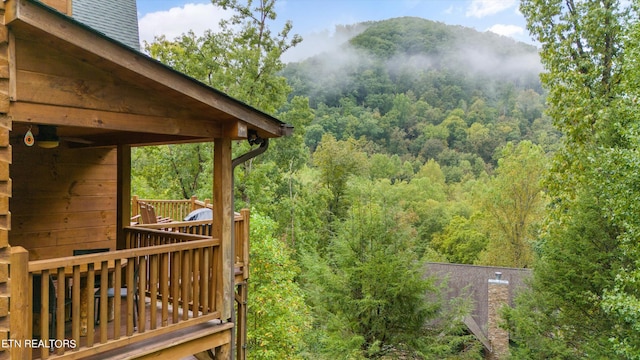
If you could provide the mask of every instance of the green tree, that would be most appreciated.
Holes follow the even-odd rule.
[[[196,36],[193,32],[189,32],[173,40],[168,40],[163,36],[155,38],[151,44],[145,43],[145,49],[153,57],[197,79],[257,108],[269,113],[273,113],[284,104],[290,89],[284,77],[277,75],[284,67],[281,58],[282,54],[302,40],[298,35],[291,35],[292,23],[287,21],[280,32],[274,34],[269,27],[269,23],[276,19],[276,0],[259,1],[255,6],[253,0],[242,1],[236,0],[212,0],[212,4],[233,12],[232,18],[220,20],[218,32],[207,31],[201,36]]]
[[[305,336],[310,325],[309,310],[306,306],[302,292],[295,279],[299,274],[299,269],[291,258],[291,250],[277,238],[275,233],[276,227],[274,222],[263,216],[252,214],[251,223],[251,238],[257,240],[252,242],[251,249],[251,270],[248,293],[247,352],[248,359],[301,359],[305,344]]]
[[[432,279],[424,279],[422,265],[415,253],[413,244],[415,236],[404,215],[399,209],[387,209],[370,202],[365,204],[353,206],[344,222],[340,226],[326,253],[326,257],[312,256],[307,261],[307,273],[310,301],[317,319],[324,319],[317,325],[323,332],[321,352],[328,358],[351,358],[374,357],[386,354],[397,354],[403,351],[417,352],[429,343],[428,338],[416,335],[424,333],[425,322],[437,315],[438,304],[427,300],[427,294],[436,292]]]
[[[178,146],[154,146],[134,148],[132,152],[132,186],[134,194],[144,197],[154,198],[185,199],[195,195],[202,199],[212,198],[212,177],[208,174],[212,174],[212,161],[213,149],[211,144],[189,144]]]
[[[330,190],[333,197],[329,207],[329,212],[336,218],[341,218],[345,213],[347,206],[343,201],[347,188],[347,183],[350,177],[364,171],[364,167],[367,163],[366,154],[359,150],[359,145],[355,140],[350,138],[344,141],[338,141],[331,135],[324,135],[318,147],[313,155],[313,162],[320,172],[320,176],[319,181]]]
[[[480,254],[485,248],[488,241],[486,235],[477,229],[481,227],[472,220],[455,214],[441,233],[435,234],[431,242],[431,246],[440,253],[445,255],[448,262],[464,264],[473,264],[477,261]]]
[[[630,269],[636,269],[638,256],[637,235],[640,227],[636,216],[631,217],[639,192],[636,184],[626,179],[636,177],[638,168],[636,105],[632,102],[639,89],[636,84],[622,80],[637,73],[628,61],[636,62],[637,58],[627,58],[624,42],[630,35],[624,32],[637,26],[637,13],[632,6],[621,7],[619,1],[554,1],[524,0],[521,6],[531,32],[542,45],[541,58],[547,71],[541,77],[549,92],[548,113],[565,137],[564,145],[556,154],[549,178],[545,182],[551,205],[543,236],[537,245],[539,256],[535,266],[531,290],[519,298],[518,306],[508,314],[511,333],[516,344],[513,353],[516,358],[621,358],[638,359],[640,353],[638,311],[638,283]],[[631,41],[625,44],[637,49],[636,45]]]
[[[153,42],[144,44],[145,50],[154,58],[208,85],[220,90],[237,99],[268,113],[274,114],[284,106],[291,90],[284,77],[278,74],[284,67],[281,58],[282,54],[302,40],[298,35],[291,35],[292,24],[287,21],[279,33],[272,33],[269,24],[276,19],[275,0],[260,1],[256,4],[251,0],[244,1],[230,0],[212,0],[213,5],[233,11],[232,18],[220,21],[218,32],[206,31],[201,37],[190,31],[172,40],[167,39],[163,36],[155,38]],[[211,153],[203,154],[203,148],[211,148],[207,145],[171,145],[168,151],[167,162],[161,162],[158,166],[164,166],[163,172],[173,175],[182,187],[178,197],[189,197],[199,192],[195,184],[203,185],[200,179],[210,178],[211,170],[205,166],[200,166],[200,159],[210,159]],[[308,113],[290,117],[299,120],[299,125],[304,125],[308,121]],[[290,156],[291,146],[282,145],[279,150],[290,154],[279,156],[291,159],[298,156]],[[147,168],[137,168],[135,176],[144,177],[152,172]],[[140,148],[134,154],[134,161],[146,151],[156,152],[151,148]],[[234,151],[238,153],[246,152],[249,146],[245,144],[239,144]],[[250,164],[242,167],[242,171],[247,172],[254,167]],[[241,192],[241,198],[248,200],[250,195]],[[243,192],[248,186],[242,182],[240,188]],[[248,177],[244,174],[240,182]],[[289,144],[296,141],[290,139]],[[286,163],[280,166],[290,166]]]
[[[532,245],[537,236],[538,227],[542,220],[545,199],[542,189],[542,177],[546,169],[546,161],[542,149],[528,141],[523,141],[516,145],[509,143],[502,149],[495,175],[479,197],[480,201],[479,213],[483,220],[486,233],[490,236],[485,252],[479,258],[479,264],[515,267],[530,267],[533,263],[533,252]]]

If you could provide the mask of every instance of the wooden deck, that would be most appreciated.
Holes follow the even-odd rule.
[[[92,355],[85,351],[84,356],[75,357],[74,353],[76,349],[88,348],[89,339],[85,336],[80,337],[80,343],[75,348],[67,347],[63,358],[74,358],[90,360],[115,359],[135,359],[153,356],[159,353],[163,355],[158,358],[166,359],[195,358],[190,355],[213,348],[211,344],[220,343],[216,338],[223,339],[227,337],[226,331],[232,328],[232,324],[224,323],[219,320],[213,320],[191,326],[160,336],[155,336],[143,341],[136,342],[127,346],[120,347],[112,350]],[[146,327],[149,328],[152,322],[159,324],[162,320],[161,311],[162,305],[160,301],[155,301],[155,322],[151,318],[151,299],[146,297],[145,316],[147,320]],[[127,311],[126,304],[121,304],[120,311],[114,314],[121,316],[120,327],[120,333],[126,333],[126,315]],[[116,321],[110,320],[106,328],[108,338],[114,334]],[[99,344],[102,335],[100,326],[96,326],[93,344]],[[42,359],[43,355],[41,349],[36,348],[33,352],[33,359]],[[65,334],[71,334],[72,328],[72,322],[68,319],[65,323]],[[62,358],[54,353],[48,359],[55,359]],[[209,339],[204,346],[199,345],[203,339]],[[137,333],[132,336],[144,336],[144,333]],[[178,312],[182,317],[182,309],[178,308]],[[170,353],[166,348],[173,348]]]
[[[244,358],[246,306],[246,281],[248,277],[248,210],[236,215],[235,248],[236,254],[233,272],[237,315],[236,324],[225,322],[220,310],[229,301],[220,290],[222,277],[220,255],[220,240],[210,237],[211,223],[189,222],[176,222],[165,224],[168,228],[156,229],[155,225],[126,227],[126,249],[102,253],[45,260],[29,261],[27,252],[23,250],[12,253],[12,272],[25,275],[15,277],[12,296],[25,304],[12,312],[12,320],[22,319],[20,331],[12,332],[12,340],[31,339],[35,334],[45,339],[55,339],[55,345],[60,347],[51,352],[45,347],[14,349],[17,358],[32,359],[115,359],[153,358],[159,354],[164,358],[178,359],[223,345],[228,346],[232,338],[231,333],[236,332],[237,359]],[[118,295],[128,284],[135,284],[134,291],[128,291],[125,297],[107,298],[106,289],[113,288]],[[52,330],[49,325],[52,318],[44,316],[34,325],[35,312],[53,315],[66,321],[56,321]],[[41,298],[40,311],[33,311],[32,295],[36,291],[42,292],[36,298]],[[41,277],[41,286],[33,290],[33,280],[36,275]],[[100,301],[94,301],[93,288],[99,288]],[[58,279],[66,279],[63,287]],[[55,282],[55,288],[48,286],[50,282]],[[52,303],[53,299],[66,299]],[[135,313],[136,305],[140,312]]]

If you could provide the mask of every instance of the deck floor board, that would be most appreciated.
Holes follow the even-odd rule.
[[[203,324],[194,325],[186,329],[195,336],[199,335],[196,331],[205,332],[208,327],[210,329],[223,324],[219,321],[212,320]],[[126,303],[123,302],[119,313],[114,316],[121,315],[121,323],[120,338],[125,337],[126,331]],[[149,328],[151,311],[150,300],[151,299],[147,298],[145,309],[146,331],[150,331]],[[162,320],[161,301],[156,301],[156,324],[161,324]],[[99,324],[95,324],[94,345],[99,347],[101,333]],[[68,318],[65,322],[65,338],[71,339],[71,322]],[[110,359],[117,358],[127,359],[126,354],[118,357],[117,350],[107,351]],[[114,321],[109,321],[107,327],[107,332],[112,337],[114,333]],[[42,359],[41,349],[35,348],[33,351],[33,359]],[[136,344],[152,343],[155,341],[163,341],[163,336],[158,336],[157,339],[153,338]],[[87,344],[87,336],[81,336],[79,347],[84,349]],[[96,355],[87,357],[82,359],[104,359],[105,353],[101,353]],[[175,338],[179,336],[178,332],[169,333],[169,338]],[[172,309],[170,304],[168,323],[172,325],[171,313]],[[75,351],[70,348],[65,348],[65,354]],[[50,354],[49,359],[56,359],[56,354]],[[186,357],[185,359],[197,359],[194,357]],[[180,318],[182,312],[180,308]],[[135,335],[138,330],[134,330]]]

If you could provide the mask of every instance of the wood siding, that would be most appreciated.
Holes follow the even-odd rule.
[[[31,260],[71,256],[73,249],[108,247],[115,250],[116,228],[116,190],[117,186],[116,167],[116,149],[105,148],[85,149],[67,149],[62,145],[56,149],[41,149],[36,146],[28,147],[21,143],[21,133],[12,138],[15,143],[14,159],[11,169],[12,178],[21,180],[15,182],[13,187],[14,195],[10,203],[12,215],[12,227],[8,242],[13,246],[21,246],[29,250]]]
[[[12,192],[12,184],[9,169],[11,158],[10,130],[12,126],[11,120],[6,114],[9,108],[11,90],[9,78],[12,74],[10,63],[13,53],[13,42],[8,30],[4,25],[0,25],[0,342],[9,339],[11,323],[9,316],[10,293],[9,284],[9,266],[11,258],[11,251],[8,240],[11,223],[11,215],[9,209],[9,202]],[[9,355],[5,348],[0,348],[0,359],[7,359]],[[0,16],[4,15],[4,1],[0,5]],[[19,333],[18,328],[14,332]]]

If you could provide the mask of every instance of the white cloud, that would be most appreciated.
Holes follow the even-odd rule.
[[[165,11],[161,11],[145,14],[139,21],[140,41],[152,42],[155,36],[165,35],[170,41],[192,29],[196,35],[201,35],[207,29],[217,30],[220,19],[227,18],[230,16],[227,12],[210,4],[197,4],[189,3],[181,7],[175,7]]]
[[[473,17],[480,18],[498,13],[502,11],[510,8],[514,6],[517,2],[516,0],[473,0],[467,9],[465,16],[469,17]]]
[[[488,31],[501,35],[509,37],[513,37],[515,35],[523,35],[525,32],[523,28],[519,26],[514,25],[496,24],[487,29],[487,31]]]

